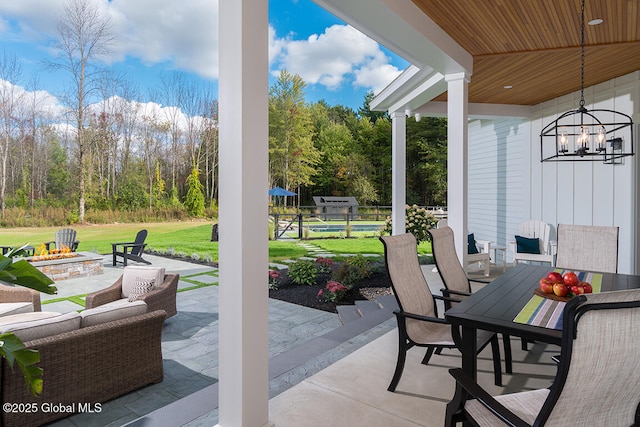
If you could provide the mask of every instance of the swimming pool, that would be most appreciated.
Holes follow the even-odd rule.
[[[308,226],[309,230],[315,232],[346,232],[346,224],[315,224]],[[380,224],[350,224],[351,232],[357,232],[378,231],[382,229],[384,225]]]

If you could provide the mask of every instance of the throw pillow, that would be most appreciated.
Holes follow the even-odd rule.
[[[130,293],[128,297],[128,301],[131,302],[137,301],[140,296],[145,294],[153,290],[155,283],[155,279],[146,278],[142,277],[136,277],[133,288]]]
[[[472,233],[468,235],[468,254],[478,254],[479,252],[476,245],[475,240],[474,233]]]
[[[165,276],[165,267],[141,266],[128,266],[124,268],[122,279],[122,287],[121,298],[128,298],[129,294],[133,288],[136,277],[152,278],[156,280],[155,285],[156,287],[161,285]]]
[[[516,235],[515,237],[517,245],[517,252],[519,253],[540,254],[540,240],[537,238],[529,238],[521,236]]]

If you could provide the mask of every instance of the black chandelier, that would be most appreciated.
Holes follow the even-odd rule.
[[[584,105],[585,31],[584,0],[582,0],[581,55],[581,97],[578,109],[565,112],[554,121],[545,126],[540,134],[541,162],[568,161],[599,161],[610,164],[622,163],[622,157],[634,156],[633,132],[632,119],[628,114],[606,109],[596,109],[588,110]]]

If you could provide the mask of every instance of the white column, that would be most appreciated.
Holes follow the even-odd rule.
[[[268,289],[267,282],[268,260],[268,199],[267,195],[268,135],[268,0],[219,1],[219,142],[220,146],[219,235],[219,380],[219,427],[252,427],[268,425]]]
[[[448,86],[448,97],[447,106],[448,122],[447,133],[448,139],[447,194],[448,225],[454,230],[456,250],[461,263],[466,267],[465,259],[467,254],[468,203],[468,92],[469,74],[465,72],[450,74],[445,76]]]
[[[406,116],[404,112],[391,112],[392,124],[392,234],[395,235],[405,233],[406,179]]]

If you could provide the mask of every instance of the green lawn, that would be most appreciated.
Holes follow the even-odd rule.
[[[146,241],[150,249],[206,259],[214,261],[218,259],[218,243],[210,241],[212,224],[208,222],[198,221],[196,222],[179,222],[132,224],[84,225],[75,225],[71,227],[77,231],[77,238],[80,242],[78,250],[106,254],[111,253],[111,243],[133,241],[137,232],[141,229],[147,229],[149,233]],[[345,239],[341,238],[313,239],[305,241],[335,254],[383,254],[383,247],[380,241],[369,233],[370,237]],[[44,228],[21,228],[1,229],[0,234],[0,245],[19,245],[28,244],[36,247],[44,242],[54,240],[55,231],[62,227],[48,227]],[[269,259],[273,262],[298,258],[306,254],[306,250],[297,245],[298,240],[269,241]],[[422,243],[419,247],[419,254],[431,254],[431,243]]]

